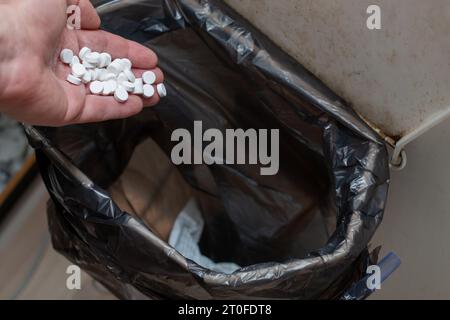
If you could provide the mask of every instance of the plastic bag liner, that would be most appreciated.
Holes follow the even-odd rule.
[[[30,142],[36,150],[40,170],[51,198],[48,214],[53,246],[70,260],[79,265],[121,298],[254,299],[318,299],[339,298],[353,283],[361,278],[368,263],[374,262],[367,250],[368,243],[382,220],[389,180],[387,151],[385,145],[348,105],[296,61],[284,53],[267,38],[222,2],[201,0],[98,2],[103,28],[152,48],[160,57],[159,66],[165,72],[168,95],[160,104],[129,119],[58,128],[42,127],[26,127]],[[204,220],[204,228],[199,245],[203,254],[217,263],[231,262],[243,267],[230,275],[205,269],[178,253],[152,231],[152,226],[136,215],[121,209],[107,191],[126,169],[136,147],[151,138],[168,158],[175,143],[170,140],[173,129],[184,128],[193,133],[194,120],[201,120],[204,128],[233,129],[263,128],[280,130],[280,169],[275,176],[261,176],[256,165],[182,165],[175,168],[192,190]],[[175,192],[162,193],[163,197],[174,196]],[[151,175],[159,173],[156,166]]]

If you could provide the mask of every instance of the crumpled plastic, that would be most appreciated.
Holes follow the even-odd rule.
[[[204,222],[201,213],[197,207],[195,200],[190,200],[186,206],[179,215],[174,224],[168,241],[169,244],[185,257],[193,261],[204,268],[218,272],[227,274],[231,274],[242,267],[232,263],[216,263],[202,254],[198,244],[201,238],[204,225]]]
[[[120,298],[231,299],[323,299],[338,298],[363,276],[367,264],[373,262],[366,248],[382,219],[389,185],[388,155],[384,143],[347,104],[319,80],[221,1],[203,0],[136,0],[132,1],[94,1],[102,15],[102,28],[139,42],[155,50],[160,58],[159,65],[165,74],[168,96],[157,106],[129,119],[59,128],[26,127],[29,140],[35,149],[41,173],[51,197],[48,215],[53,247],[100,281]],[[199,245],[203,254],[216,262],[231,262],[243,267],[232,274],[225,274],[206,269],[187,259],[153,233],[142,221],[119,208],[105,190],[117,180],[138,144],[150,136],[168,156],[173,145],[169,137],[175,128],[185,128],[192,132],[194,120],[202,120],[205,128],[275,128],[280,130],[280,172],[274,176],[263,176],[251,165],[182,165],[178,167],[184,178],[196,191],[196,196],[205,224]]]

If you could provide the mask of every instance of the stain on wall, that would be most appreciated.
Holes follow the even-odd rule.
[[[450,107],[450,1],[445,0],[424,1],[420,0],[279,0],[225,0],[286,51],[309,69],[346,100],[362,115],[390,136],[400,136],[413,129],[432,113]],[[366,10],[370,4],[378,4],[381,9],[382,30],[369,30],[366,26],[367,15]]]

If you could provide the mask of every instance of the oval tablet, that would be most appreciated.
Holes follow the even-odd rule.
[[[83,66],[87,69],[94,69],[96,66],[96,64],[93,64],[89,62],[86,60],[85,59],[82,63]]]
[[[94,74],[94,77],[91,79],[96,80],[100,80],[100,75],[101,77],[102,71],[100,71],[104,69],[102,69],[97,68],[93,70]]]
[[[103,56],[105,60],[105,66],[107,66],[112,62],[112,58],[110,54],[105,52],[104,52],[100,54],[102,55],[100,56]]]
[[[157,85],[157,91],[160,97],[163,98],[167,96],[167,91],[165,85],[161,83]]]
[[[115,90],[114,96],[116,100],[122,103],[126,102],[127,101],[129,96],[127,91],[126,91],[124,87],[120,86]]]
[[[100,54],[97,52],[93,52],[86,54],[83,60],[84,60],[90,63],[95,65],[99,63],[100,59]]]
[[[146,84],[143,87],[143,96],[146,98],[150,98],[154,96],[155,92],[155,91],[152,85]]]
[[[98,79],[102,81],[106,81],[106,77],[108,73],[109,72],[105,69],[99,69],[99,77]]]
[[[89,88],[91,93],[94,94],[98,95],[99,94],[103,91],[103,83],[99,81],[93,81],[92,83],[91,81]]]
[[[127,77],[126,76],[122,71],[118,76],[117,79],[118,83],[120,84],[126,81],[128,81]]]
[[[101,52],[100,57],[98,65],[101,68],[107,67],[111,61],[109,60],[108,62],[108,55],[106,53],[102,53]]]
[[[122,58],[124,59],[120,59],[121,62],[124,68],[124,70],[130,70],[132,68],[132,64],[130,60],[126,58]]]
[[[103,78],[105,78],[101,80],[105,81],[112,80],[116,80],[116,75],[113,73],[106,73]]]
[[[73,56],[72,60],[70,64],[71,68],[74,64],[78,64],[77,63],[79,64],[80,62],[79,58],[77,56]]]
[[[121,83],[121,87],[122,85],[126,90],[128,92],[133,92],[134,88],[134,83],[127,81],[125,81]]]
[[[66,64],[70,64],[71,63],[74,56],[73,51],[69,49],[63,49],[60,54],[60,58],[62,62]]]
[[[91,74],[90,72],[86,72],[81,79],[84,84],[90,83],[89,82],[93,79],[91,78]]]
[[[66,80],[71,83],[75,85],[80,85],[81,83],[81,79],[78,78],[71,74],[69,74]]]
[[[90,49],[87,47],[83,47],[79,52],[79,58],[83,60],[84,60],[85,55],[89,54],[90,52],[91,54],[91,49]]]
[[[82,64],[76,63],[78,64],[73,64],[71,68],[72,72],[73,75],[79,78],[80,78],[86,73],[86,69]]]
[[[133,73],[130,69],[125,69],[123,72],[123,74],[127,77],[128,81],[132,82],[133,84],[136,79],[135,75]]]
[[[114,93],[117,87],[117,85],[116,81],[113,80],[103,81],[103,90],[102,94],[105,95],[110,95]]]
[[[154,72],[150,71],[147,71],[143,73],[142,78],[145,84],[153,84],[156,80],[156,74]]]
[[[143,94],[143,82],[142,78],[139,78],[135,80],[134,85],[133,94],[139,95]]]
[[[117,75],[122,71],[122,66],[119,61],[114,60],[111,64],[109,64],[107,68],[108,72],[113,73]]]

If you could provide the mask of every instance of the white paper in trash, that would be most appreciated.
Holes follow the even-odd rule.
[[[174,224],[169,239],[169,244],[185,257],[195,262],[202,267],[221,273],[230,274],[239,269],[241,267],[233,263],[216,263],[202,254],[198,245],[204,226],[204,221],[195,200],[191,199],[179,215]]]

